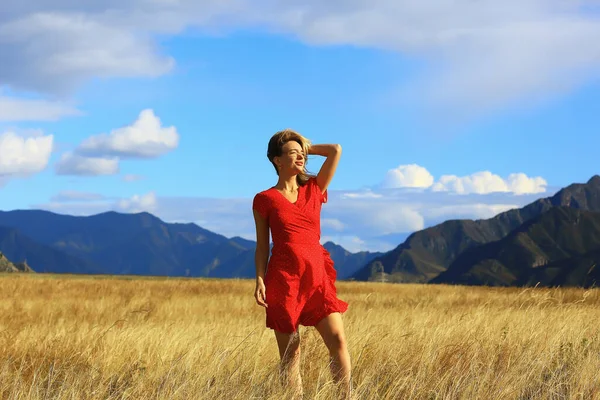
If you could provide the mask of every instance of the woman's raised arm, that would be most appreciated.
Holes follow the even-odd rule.
[[[317,183],[320,188],[322,193],[324,193],[333,178],[342,154],[342,148],[340,144],[314,144],[309,147],[309,154],[325,156],[326,159],[317,175]]]

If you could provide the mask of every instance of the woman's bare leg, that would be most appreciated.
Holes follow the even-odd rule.
[[[295,396],[302,398],[303,393],[302,382],[300,371],[300,339],[299,330],[292,334],[275,331],[275,335],[277,340],[281,360],[280,367],[280,375],[281,383],[290,387]]]
[[[334,381],[341,388],[341,399],[350,399],[352,394],[351,373],[351,363],[344,331],[342,318],[340,313],[332,313],[318,322],[315,327],[323,339],[329,351],[331,364],[331,369]]]

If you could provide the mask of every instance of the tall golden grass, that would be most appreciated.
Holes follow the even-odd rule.
[[[264,326],[264,310],[253,303],[253,280],[157,279],[44,275],[6,274],[0,276],[0,397],[6,399],[285,399],[288,392],[279,386],[277,375],[278,352],[273,332]],[[353,367],[353,383],[356,399],[600,399],[600,291],[596,289],[511,289],[346,282],[337,282],[339,296],[351,305],[344,319]],[[305,398],[330,399],[334,393],[328,363],[328,353],[315,328],[301,327],[302,369]]]

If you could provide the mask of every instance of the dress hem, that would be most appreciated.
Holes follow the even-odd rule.
[[[278,324],[269,324],[267,321],[266,328],[267,328],[283,333],[291,334],[296,332],[300,326],[308,327],[312,327],[316,326],[319,322],[328,316],[332,314],[337,312],[343,315],[347,311],[349,307],[347,303],[338,309],[333,308],[331,309],[327,309],[318,317],[313,320],[309,321],[303,321],[306,323],[296,322],[296,328],[291,331],[288,329],[282,328],[280,325],[278,330]]]

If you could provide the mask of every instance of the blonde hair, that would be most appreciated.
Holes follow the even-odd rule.
[[[306,184],[310,178],[315,176],[308,172],[306,168],[308,161],[308,151],[311,145],[311,141],[299,133],[291,129],[285,129],[275,133],[269,141],[268,145],[267,156],[269,160],[273,165],[278,176],[279,172],[273,158],[283,155],[283,146],[290,141],[296,141],[302,148],[304,155],[304,164],[303,171],[297,175],[297,182],[300,186]]]

